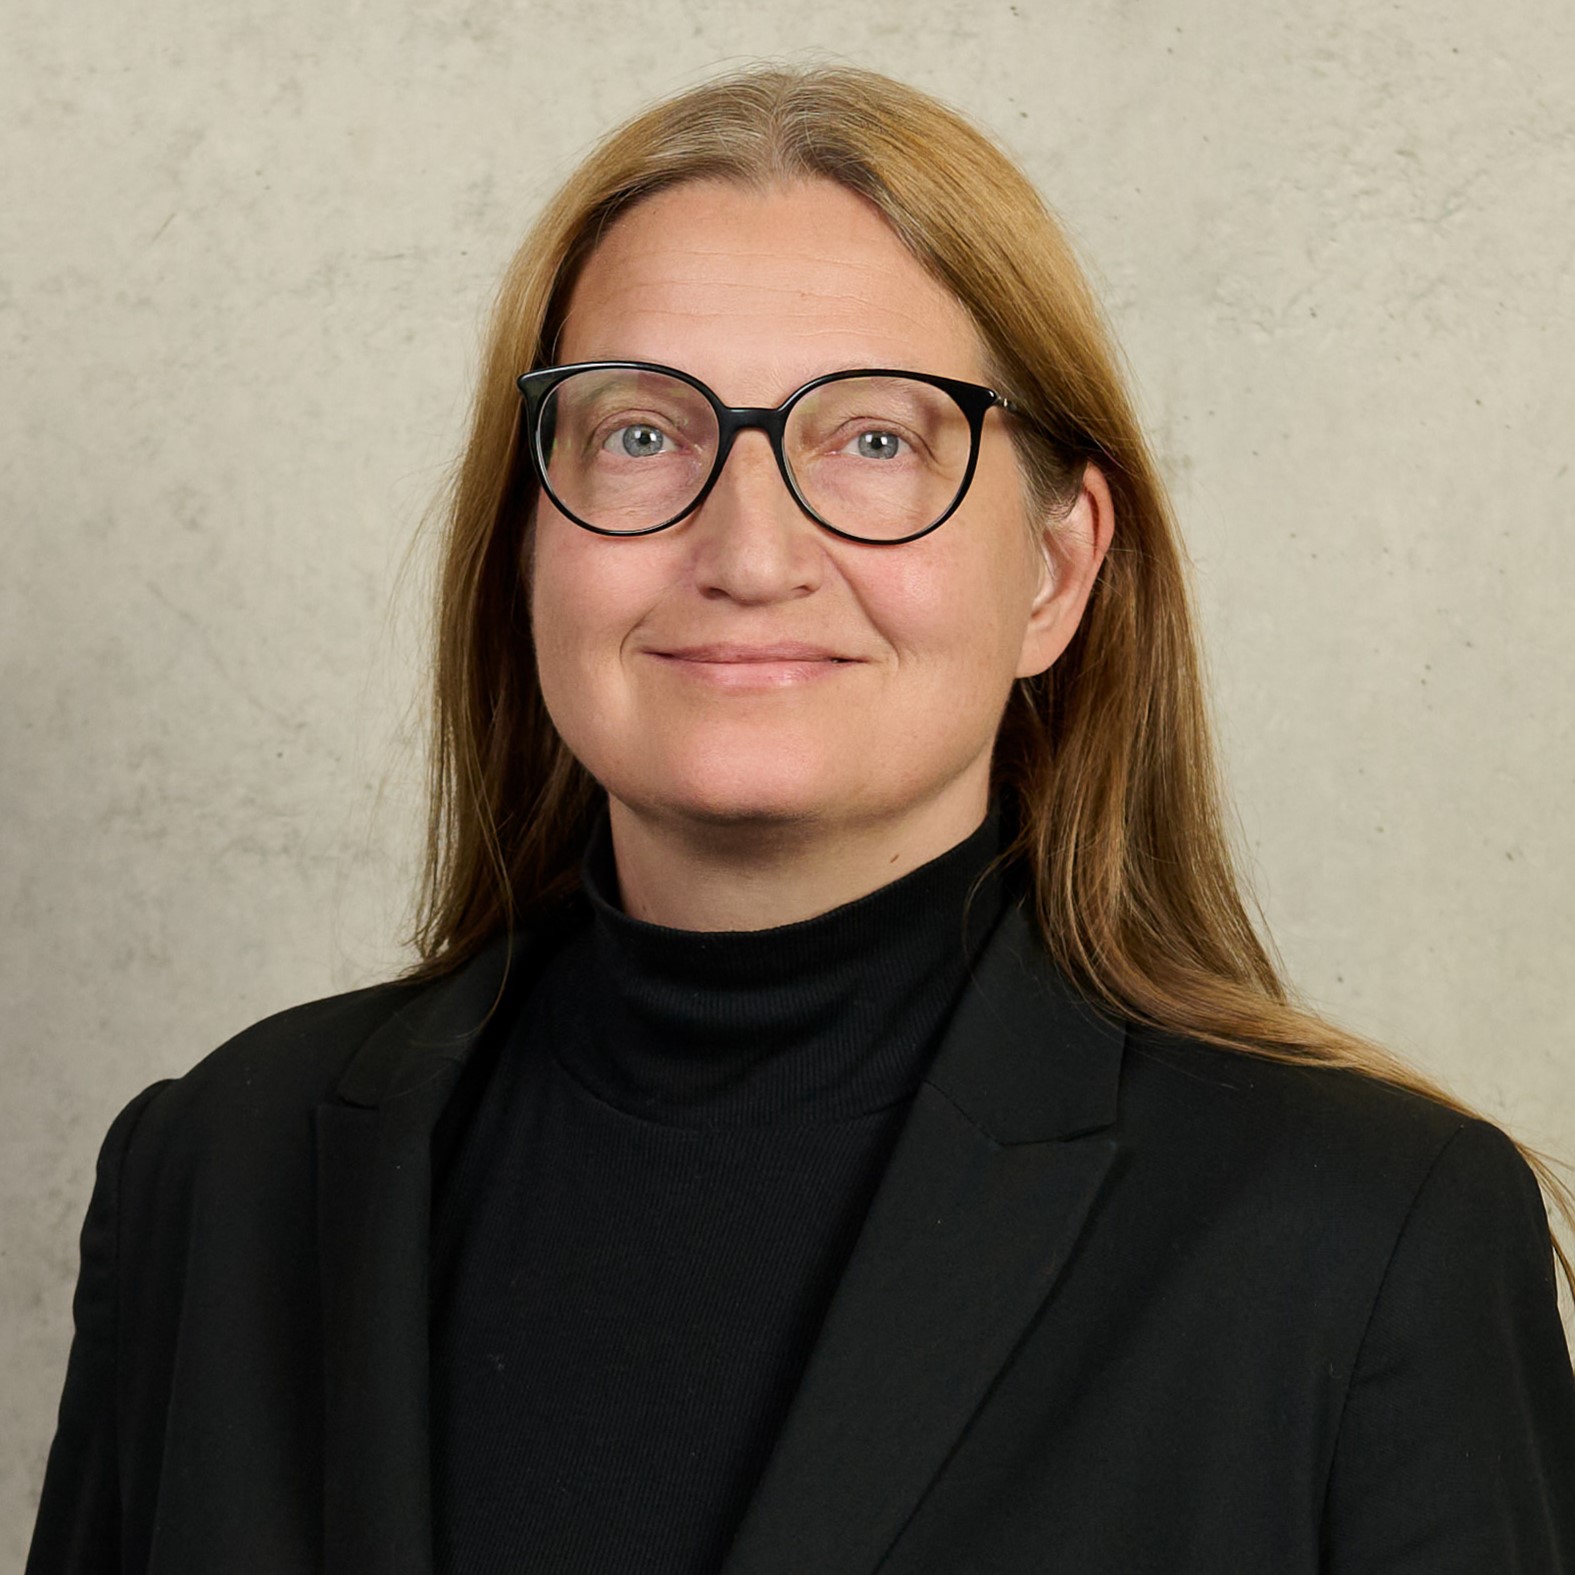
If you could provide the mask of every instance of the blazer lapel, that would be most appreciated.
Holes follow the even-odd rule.
[[[868,1575],[880,1563],[1065,1265],[1121,1145],[1102,1133],[1114,1121],[1124,1030],[1097,1015],[1067,988],[1020,907],[1012,905],[994,932],[913,1104],[812,1351],[804,1376],[720,1575]]]
[[[418,995],[364,1044],[339,1082],[339,1099],[317,1110],[319,1225],[324,1324],[325,1396],[324,1575],[432,1575],[432,1553],[428,1405],[428,1293],[432,1130],[462,1066],[499,1002],[520,944],[502,936],[458,972]]]

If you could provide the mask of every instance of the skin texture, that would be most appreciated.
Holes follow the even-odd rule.
[[[763,432],[743,432],[706,504],[678,524],[650,536],[613,539],[581,529],[541,498],[528,548],[533,631],[543,699],[566,745],[607,791],[624,910],[647,921],[692,930],[758,929],[807,919],[876,889],[946,851],[977,829],[987,811],[990,751],[1014,679],[1046,670],[1070,641],[1113,532],[1110,490],[1092,465],[1071,512],[1029,524],[1021,474],[1002,411],[987,415],[977,474],[959,510],[933,533],[897,547],[842,541],[802,514],[782,482]],[[910,254],[865,199],[826,181],[800,181],[763,194],[708,180],[663,191],[619,217],[587,262],[572,293],[556,362],[625,358],[672,364],[704,379],[727,404],[773,405],[820,372],[864,366],[900,367],[985,382],[982,347],[967,311]],[[855,661],[791,669],[678,661],[657,653],[704,643],[807,640]]]

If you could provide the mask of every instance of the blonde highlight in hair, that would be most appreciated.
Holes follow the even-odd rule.
[[[571,891],[600,789],[559,738],[542,701],[532,650],[526,572],[532,483],[518,448],[518,373],[550,361],[576,274],[611,222],[643,197],[688,181],[721,179],[759,190],[795,180],[827,179],[864,197],[972,316],[986,353],[987,377],[1034,418],[1012,425],[1030,496],[1043,516],[1075,496],[1082,465],[1097,463],[1111,489],[1117,531],[1074,639],[1047,672],[1015,683],[996,740],[991,787],[1009,807],[1013,838],[1002,859],[1026,873],[1036,923],[1055,962],[1088,998],[1119,1017],[1256,1057],[1353,1069],[1475,1117],[1477,1112],[1380,1046],[1326,1021],[1295,999],[1249,912],[1228,839],[1182,550],[1168,499],[1120,375],[1116,350],[1073,251],[1037,191],[1011,160],[960,115],[921,92],[867,70],[765,66],[721,77],[655,106],[607,135],[546,206],[507,270],[495,306],[467,441],[449,489],[437,609],[428,845],[411,977],[434,977],[459,966],[530,907]],[[1540,1150],[1516,1144],[1567,1221],[1575,1225],[1575,1197]],[[1550,1243],[1572,1292],[1575,1267],[1556,1235]]]

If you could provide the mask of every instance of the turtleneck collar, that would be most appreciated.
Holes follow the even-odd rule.
[[[598,1097],[630,1114],[674,1126],[820,1125],[881,1111],[913,1095],[978,954],[1009,900],[1008,881],[992,864],[1003,844],[1000,809],[994,804],[978,829],[948,851],[883,887],[811,919],[758,931],[688,931],[635,919],[622,910],[608,817],[600,815],[583,854],[581,878],[592,922],[568,944],[550,996],[554,1051],[563,1066]]]

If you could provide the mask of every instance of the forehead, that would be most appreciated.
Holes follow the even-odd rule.
[[[643,200],[613,223],[585,264],[571,293],[556,356],[560,362],[633,358],[675,365],[704,379],[727,403],[776,403],[795,387],[822,372],[862,366],[895,367],[979,380],[984,354],[968,311],[909,253],[871,203],[830,181],[806,180],[761,191],[709,180],[686,183]]]

